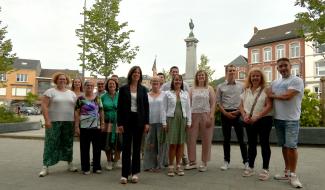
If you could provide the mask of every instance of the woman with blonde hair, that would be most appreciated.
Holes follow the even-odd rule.
[[[148,94],[149,108],[149,122],[150,128],[145,140],[144,152],[143,167],[145,171],[152,171],[154,172],[159,170],[164,167],[166,159],[166,145],[164,141],[165,132],[162,126],[162,120],[166,115],[164,106],[163,102],[165,94],[164,92],[160,90],[160,84],[161,80],[158,76],[154,76],[150,81],[152,88]]]
[[[202,70],[198,70],[195,76],[194,85],[190,90],[191,107],[192,117],[192,124],[188,131],[187,144],[188,152],[188,156],[190,163],[186,165],[185,169],[193,169],[197,168],[196,161],[196,145],[197,139],[200,134],[202,143],[202,154],[201,158],[202,162],[198,169],[202,172],[207,171],[207,163],[210,159],[212,139],[213,135],[214,127],[215,95],[213,88],[208,84],[208,76],[206,72]]]
[[[248,77],[246,78],[244,91],[241,95],[241,99],[240,110],[243,122],[246,127],[246,131],[248,139],[248,152],[249,168],[245,169],[242,177],[247,177],[251,176],[255,174],[254,169],[254,164],[257,152],[257,141],[258,137],[261,145],[261,150],[263,161],[262,171],[259,174],[258,178],[263,181],[269,179],[269,164],[271,153],[270,145],[269,140],[270,133],[272,126],[272,118],[271,113],[272,107],[272,103],[271,99],[267,97],[266,90],[266,82],[265,77],[262,71],[256,68],[252,68],[249,72]]]
[[[44,96],[42,100],[42,112],[44,117],[45,123],[45,135],[44,144],[43,163],[43,167],[39,175],[41,177],[48,175],[48,167],[54,165],[60,161],[67,161],[68,165],[68,170],[74,172],[78,169],[74,167],[72,163],[73,155],[73,144],[74,128],[73,124],[74,118],[74,111],[75,103],[77,98],[75,94],[71,90],[67,89],[70,81],[69,77],[63,73],[58,73],[53,77],[53,81],[56,87],[48,89],[44,92]]]

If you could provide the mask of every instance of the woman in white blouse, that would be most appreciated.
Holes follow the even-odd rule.
[[[164,92],[160,91],[160,77],[153,77],[150,82],[152,87],[151,91],[148,93],[149,109],[149,122],[150,128],[145,140],[144,152],[143,167],[145,171],[151,171],[156,172],[163,168],[165,164],[164,161],[166,161],[166,148],[164,140],[165,133],[162,126],[162,120],[166,114],[164,109],[163,101],[165,94]]]
[[[262,171],[259,174],[258,178],[261,180],[267,180],[269,177],[269,164],[271,152],[269,141],[270,132],[272,127],[272,115],[271,117],[272,101],[267,96],[265,92],[265,77],[262,71],[256,68],[252,68],[249,73],[247,78],[245,82],[245,87],[244,91],[241,95],[241,101],[240,110],[243,120],[244,125],[246,125],[246,131],[248,139],[248,150],[249,168],[245,169],[243,176],[246,177],[252,176],[255,174],[254,169],[254,164],[257,152],[257,140],[258,136],[261,146],[261,150],[263,161]]]
[[[192,114],[192,124],[188,131],[187,144],[188,152],[188,156],[190,163],[184,167],[187,169],[193,169],[197,168],[196,157],[196,145],[197,139],[199,135],[201,136],[202,146],[201,164],[198,169],[202,172],[207,171],[207,163],[210,159],[212,139],[213,136],[214,126],[215,96],[214,91],[212,87],[208,85],[208,76],[206,72],[200,69],[195,76],[194,87],[190,89],[191,106]]]

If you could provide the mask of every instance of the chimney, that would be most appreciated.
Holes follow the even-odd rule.
[[[255,35],[258,31],[258,29],[255,25],[254,27],[254,33]]]

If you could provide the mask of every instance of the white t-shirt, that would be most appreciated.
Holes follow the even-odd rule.
[[[284,100],[274,99],[273,101],[274,109],[274,118],[276,119],[283,120],[296,121],[300,119],[301,109],[301,104],[304,90],[304,86],[303,81],[302,79],[296,76],[291,76],[288,78],[283,78],[276,80],[271,83],[272,91],[275,95],[281,95],[287,91],[287,90],[292,89],[298,92],[294,97],[289,100]]]
[[[63,92],[56,89],[57,88],[52,88],[47,90],[46,90],[43,95],[49,97],[50,101],[48,111],[49,117],[51,121],[51,122],[58,121],[74,121],[74,111],[75,103],[77,98],[75,94],[75,93],[70,90],[67,90]]]

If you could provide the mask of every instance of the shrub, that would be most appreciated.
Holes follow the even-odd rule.
[[[311,92],[310,91],[309,89],[305,89],[303,99],[302,98],[301,112],[300,125],[303,127],[319,127],[320,125],[321,117],[320,104],[320,100],[318,99],[316,94]]]
[[[9,110],[5,107],[4,106],[0,106],[0,123],[7,123],[22,122],[27,120],[27,117],[17,115],[17,114]]]

